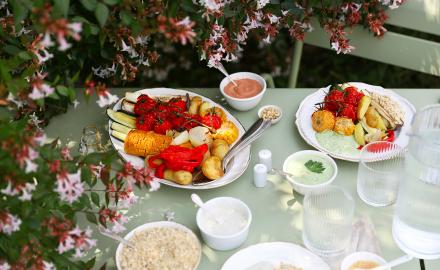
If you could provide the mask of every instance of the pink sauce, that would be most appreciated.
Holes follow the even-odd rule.
[[[231,82],[228,83],[224,89],[224,92],[229,96],[236,98],[248,98],[253,97],[259,94],[263,89],[261,85],[258,81],[251,79],[241,79],[237,80],[233,80],[237,83],[238,86],[236,86]]]

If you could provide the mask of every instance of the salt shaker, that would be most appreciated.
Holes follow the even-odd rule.
[[[267,182],[267,167],[263,164],[256,164],[254,167],[254,185],[257,187],[265,187],[265,186]]]
[[[259,159],[259,163],[265,165],[267,169],[267,171],[270,171],[272,168],[272,156],[271,151],[267,149],[262,149],[264,150],[260,150],[258,154]]]

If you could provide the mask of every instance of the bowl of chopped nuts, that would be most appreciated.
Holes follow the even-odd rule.
[[[271,120],[272,124],[275,124],[279,122],[282,117],[282,110],[279,106],[273,105],[265,105],[258,110],[258,117],[267,120]]]

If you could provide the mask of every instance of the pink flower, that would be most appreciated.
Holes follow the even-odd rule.
[[[29,98],[36,100],[37,99],[43,98],[50,95],[54,92],[54,88],[53,88],[44,82],[43,80],[47,74],[42,74],[38,72],[31,79],[32,92],[33,93],[29,94]]]
[[[83,232],[77,225],[75,228],[67,232],[62,234],[59,240],[59,244],[57,249],[59,254],[75,249],[75,257],[80,257],[84,255],[84,252],[89,250],[96,245],[96,240],[91,238],[92,232],[89,227]]]
[[[130,58],[134,58],[138,56],[139,55],[133,47],[127,45],[124,41],[125,40],[121,40],[122,47],[121,51],[129,52],[128,53]]]
[[[67,147],[63,147],[60,152],[61,156],[64,160],[69,161],[73,160],[73,159],[70,153],[70,149]]]
[[[128,194],[124,196],[120,196],[119,198],[118,205],[119,208],[129,208],[137,202],[138,198],[139,197],[135,195],[134,192],[130,191],[132,192],[128,192]]]
[[[59,45],[58,48],[58,50],[63,51],[65,51],[71,47],[72,45],[66,41],[68,40],[65,39],[65,35],[60,34],[58,35],[57,36],[57,41]]]
[[[43,270],[56,270],[56,268],[53,263],[45,261],[43,261],[43,268],[44,266]]]
[[[110,94],[107,90],[106,91],[100,92],[98,93],[99,97],[99,99],[97,102],[97,104],[101,107],[105,107],[114,103],[118,101],[119,100],[118,96]]]
[[[257,9],[261,9],[265,7],[269,2],[270,4],[270,0],[257,0]]]
[[[117,220],[115,220],[111,223],[113,224],[110,230],[109,231],[117,234],[122,232],[126,230],[126,227],[122,225],[128,222],[128,220],[126,216],[120,215],[119,219]]]
[[[34,142],[40,146],[44,145],[47,139],[47,137],[45,133],[41,132],[38,134],[33,138]]]
[[[17,188],[13,187],[12,188],[12,184],[11,181],[8,181],[8,183],[7,187],[1,190],[0,191],[3,194],[11,196],[15,196],[15,195],[19,194],[19,190]]]
[[[57,181],[55,190],[59,195],[61,200],[71,203],[75,201],[83,194],[84,190],[84,186],[81,180],[81,170],[79,170],[73,174],[57,174]]]
[[[32,196],[32,191],[34,191],[36,187],[36,185],[34,184],[28,183],[27,182],[23,188],[21,188],[22,195],[17,198],[22,201],[27,201],[31,200]]]
[[[9,270],[11,269],[10,265],[6,262],[2,262],[1,264],[0,262],[0,270]]]
[[[30,160],[28,159],[26,159],[25,162],[26,163],[25,172],[26,173],[36,172],[38,168],[38,165]]]
[[[22,222],[18,217],[7,212],[0,212],[0,232],[2,232],[8,235],[12,235],[12,232],[18,231],[20,226]]]
[[[153,180],[149,182],[150,186],[150,187],[149,191],[157,191],[160,187],[160,182],[155,179],[153,179]]]

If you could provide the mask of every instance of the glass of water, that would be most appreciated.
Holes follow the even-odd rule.
[[[99,152],[102,150],[101,139],[101,133],[97,127],[97,126],[92,124],[84,127],[80,142],[79,148],[79,152],[84,155],[89,154],[95,152]]]
[[[348,247],[351,239],[351,235],[354,217],[355,205],[353,198],[347,191],[339,187],[333,186],[329,186],[317,192],[308,194],[304,197],[303,206],[304,210],[303,225],[303,234],[302,234],[304,245],[311,251],[320,256],[335,256],[344,253]]]
[[[399,180],[402,176],[402,170],[404,169],[405,153],[404,149],[398,145],[391,142],[381,141],[370,143],[362,148],[360,161],[358,167],[357,192],[360,198],[367,204],[377,207],[391,205],[396,201],[398,188],[399,184]]]

